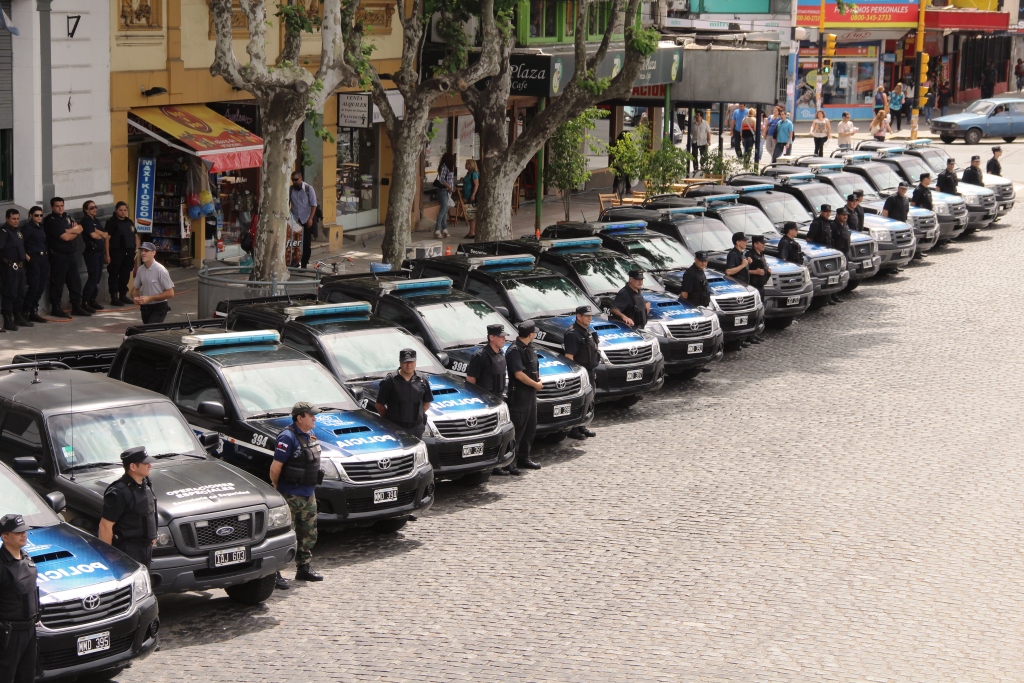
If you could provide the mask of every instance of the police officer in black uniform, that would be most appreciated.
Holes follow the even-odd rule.
[[[745,284],[749,283],[749,269],[751,262],[751,258],[744,253],[746,249],[748,241],[746,235],[742,232],[735,232],[732,236],[732,241],[734,246],[727,254],[725,273],[734,279]]]
[[[847,200],[845,206],[847,210],[848,214],[847,224],[850,230],[860,232],[863,228],[863,223],[860,215],[857,211],[859,201],[856,195],[851,193],[847,196]]]
[[[819,211],[819,215],[813,220],[808,229],[807,241],[818,244],[829,248],[833,248],[833,234],[831,229],[832,217],[832,207],[828,204],[822,204]]]
[[[982,159],[977,154],[971,157],[971,165],[962,172],[961,181],[966,184],[971,184],[984,187],[984,183],[980,164]]]
[[[694,263],[685,271],[681,281],[680,299],[696,306],[710,307],[711,302],[710,288],[705,273],[708,261],[708,255],[706,251],[697,251],[694,255]]]
[[[851,244],[851,232],[848,223],[850,212],[846,206],[841,206],[836,211],[836,218],[832,222],[830,226],[832,237],[833,248],[848,256]],[[829,304],[838,304],[844,301],[834,292],[829,299]]]
[[[29,211],[29,219],[21,226],[26,252],[26,274],[27,288],[23,304],[23,318],[34,323],[45,323],[49,321],[38,314],[38,304],[48,280],[49,276],[49,264],[45,232],[43,226],[43,209],[38,206],[33,206]]]
[[[778,258],[785,261],[799,265],[803,265],[804,259],[801,246],[795,239],[798,232],[798,225],[794,222],[790,221],[784,223],[783,234],[779,244]]]
[[[543,384],[539,381],[539,362],[532,344],[536,336],[536,324],[531,319],[518,323],[517,330],[518,337],[506,352],[506,359],[509,382],[508,404],[517,440],[517,456],[515,465],[509,465],[509,473],[516,475],[521,473],[520,468],[531,469],[540,469],[541,465],[533,461],[530,456],[537,423],[537,391],[543,388]]]
[[[637,269],[633,269],[628,272],[628,283],[616,295],[611,305],[610,314],[621,320],[628,326],[632,328],[644,328],[648,320],[650,308],[650,303],[645,300],[642,294],[644,271]]]
[[[933,203],[930,186],[931,184],[931,177],[930,173],[921,173],[919,180],[919,185],[915,188],[911,198],[911,205],[915,207],[929,210],[933,210]]]
[[[151,466],[157,460],[149,456],[144,445],[124,450],[120,456],[124,470],[122,477],[109,485],[104,494],[102,515],[99,526],[99,539],[117,548],[148,568],[151,564],[153,545],[157,536],[158,521],[157,516],[156,498],[149,480]]]
[[[593,315],[593,311],[590,305],[581,305],[575,310],[576,316],[573,324],[566,333],[563,342],[564,355],[583,367],[588,373],[591,386],[596,386],[596,369],[600,363],[597,333],[589,329]],[[596,433],[585,426],[579,426],[570,431],[568,435],[575,439],[583,439],[596,436]]]
[[[883,216],[894,220],[906,222],[908,220],[910,204],[909,200],[906,195],[909,187],[908,183],[901,181],[898,186],[897,194],[892,195],[885,200],[882,212]]]
[[[30,528],[21,515],[9,513],[0,518],[0,536],[2,543],[0,550],[0,651],[0,683],[31,683],[35,680],[37,656],[36,639],[36,625],[40,611],[38,597],[36,565],[23,549],[27,542],[27,532]]]
[[[507,337],[503,324],[492,324],[487,326],[487,344],[477,351],[470,360],[467,370],[466,381],[503,398],[507,387],[507,375],[506,362],[503,350]],[[492,473],[501,476],[508,475],[507,468],[493,468]]]
[[[1000,146],[995,146],[991,148],[993,155],[986,165],[986,172],[993,175],[1001,176],[1001,164],[999,161],[1002,151]]]
[[[864,196],[864,191],[860,189],[853,191],[853,195],[857,198],[856,213],[858,224],[863,230],[865,223],[865,216],[866,212],[862,204]]]
[[[20,326],[33,327],[32,323],[25,319],[22,312],[24,301],[26,252],[22,233],[20,229],[20,215],[17,209],[6,210],[6,222],[0,230],[0,292],[2,292],[2,301],[0,307],[3,317],[3,329],[9,331],[17,331]]]
[[[765,300],[764,286],[771,280],[771,271],[765,255],[765,238],[761,235],[754,235],[751,239],[751,245],[746,255],[751,261],[748,269],[749,277],[749,284],[759,291],[762,301]],[[757,344],[765,340],[756,333],[749,339],[752,343]]]
[[[52,211],[44,220],[43,224],[47,239],[47,246],[50,253],[50,267],[49,294],[52,316],[61,319],[70,319],[73,315],[82,316],[92,316],[92,311],[84,306],[81,300],[82,292],[76,253],[76,239],[83,231],[82,226],[75,222],[64,210],[64,200],[60,197],[54,197],[50,201]],[[61,305],[65,284],[72,304],[72,315],[65,313]]]
[[[83,303],[93,310],[103,310],[103,306],[98,303],[97,299],[106,253],[106,241],[110,236],[104,231],[104,227],[97,218],[98,208],[94,201],[88,200],[83,205],[83,215],[82,222],[85,247],[83,256],[87,270],[87,279],[82,292]]]
[[[375,404],[375,408],[380,415],[417,437],[422,437],[426,424],[425,414],[434,398],[428,379],[416,371],[417,351],[411,347],[400,350],[400,365],[397,373],[390,373],[381,381]]]
[[[946,170],[938,175],[936,179],[937,190],[940,192],[954,195],[958,194],[958,180],[956,176],[955,169],[956,161],[952,158],[948,158],[946,164]]]

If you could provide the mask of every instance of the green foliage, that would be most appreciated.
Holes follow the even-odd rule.
[[[851,14],[856,11],[857,6],[849,1],[840,0],[836,0],[837,8],[837,12],[842,15],[843,14]]]
[[[634,29],[628,32],[627,41],[628,47],[637,51],[646,57],[654,53],[657,49],[658,43],[660,39],[660,33],[654,29],[644,29]]]
[[[572,191],[589,180],[592,174],[587,166],[587,159],[584,150],[585,144],[593,154],[602,154],[608,147],[601,141],[589,134],[595,126],[596,121],[609,115],[608,111],[591,107],[576,117],[563,123],[549,140],[549,151],[544,169],[547,182],[562,191],[566,221],[570,218],[570,199]]]
[[[710,152],[703,159],[699,170],[701,175],[706,176],[712,176],[726,178],[742,171],[744,167],[741,161],[732,157],[724,156],[716,152]]]
[[[436,117],[431,121],[431,125],[426,134],[427,140],[431,142],[436,138],[438,129],[444,124],[444,120],[440,117]]]
[[[323,89],[323,82],[318,79],[311,84],[309,89],[305,115],[306,121],[312,129],[315,136],[323,142],[334,142],[335,138],[331,131],[323,125],[323,117],[321,112],[317,106],[317,100]],[[305,140],[303,143],[305,151]]]
[[[687,176],[687,165],[693,158],[691,154],[673,145],[668,137],[664,139],[660,150],[651,150],[651,130],[646,123],[628,132],[609,149],[613,157],[611,164],[619,176],[643,180],[646,190],[653,193],[664,193],[670,191],[672,184],[677,183]]]
[[[651,130],[646,123],[627,132],[608,148],[611,156],[611,166],[619,176],[634,179],[643,177],[646,171],[651,144]]]
[[[321,26],[322,20],[318,15],[309,13],[303,6],[298,5],[278,4],[277,6],[278,10],[274,16],[280,19],[287,33],[312,33]]]

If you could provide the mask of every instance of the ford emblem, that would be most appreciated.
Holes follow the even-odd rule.
[[[383,458],[377,461],[377,465],[379,469],[384,470],[391,468],[391,458]]]
[[[629,354],[632,356],[636,356],[638,355],[640,351],[640,347],[634,346],[629,349]]]
[[[234,527],[230,526],[223,526],[216,529],[215,532],[216,535],[222,537],[226,537],[230,535],[235,531]]]
[[[474,416],[466,419],[466,424],[469,428],[476,427],[478,422],[478,418]]]
[[[564,389],[566,384],[566,380],[563,378],[559,378],[556,382],[556,387],[559,389]]]
[[[83,609],[90,611],[96,610],[100,605],[101,600],[99,595],[95,594],[84,597],[81,601]]]
[[[829,263],[825,265],[826,270],[832,270],[833,268],[833,264]]]

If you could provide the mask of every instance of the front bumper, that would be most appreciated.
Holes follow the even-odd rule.
[[[680,339],[673,337],[658,337],[659,344],[664,358],[666,371],[671,372],[696,367],[701,367],[723,356],[724,334],[720,328],[715,334],[706,337]]]
[[[595,401],[600,402],[619,399],[628,396],[658,390],[663,386],[665,379],[665,362],[663,357],[643,364],[629,365],[619,365],[603,363],[599,365],[596,371],[596,390]],[[627,379],[629,373],[642,370],[642,375],[640,379]]]
[[[1013,207],[1015,203],[1015,199],[1008,200],[1002,201],[998,203],[998,215],[1000,216],[1004,215],[1010,211]]]
[[[814,290],[812,282],[807,282],[801,290],[788,292],[771,287],[766,287],[764,291],[765,298],[764,303],[764,319],[793,317],[801,315],[810,307],[813,296]]]
[[[939,129],[934,127],[930,127],[931,134],[938,137],[950,137],[960,139],[964,138],[967,131],[959,128],[949,129],[945,128]]]
[[[879,243],[879,255],[881,259],[880,271],[892,272],[904,267],[911,262],[916,251],[916,244],[912,243],[907,246],[902,246],[891,243]]]
[[[334,480],[326,481],[316,489],[318,508],[318,524],[334,527],[353,527],[368,526],[378,521],[408,515],[414,512],[426,512],[434,503],[434,476],[432,468],[421,467],[415,470],[411,477],[395,482],[365,483],[354,483]],[[373,501],[375,489],[397,488],[397,500],[376,505]]]
[[[248,562],[212,569],[210,552],[194,555],[154,555],[150,569],[154,593],[159,594],[206,590],[240,584],[275,573],[294,559],[296,540],[294,532],[289,529],[284,533],[265,537],[259,544],[249,547],[250,558]]]
[[[571,398],[538,401],[537,407],[538,421],[536,432],[538,436],[560,431],[566,431],[578,426],[588,426],[594,418],[595,392],[592,387],[590,390]],[[563,406],[569,404],[569,414],[554,417],[554,406]]]
[[[847,271],[849,275],[849,281],[862,281],[874,276],[878,273],[881,267],[883,260],[879,252],[867,258],[862,257],[858,260],[848,257],[847,260]]]
[[[763,330],[764,326],[765,311],[763,303],[760,307],[753,310],[741,312],[728,312],[716,311],[721,328],[724,334],[724,342],[729,343],[742,340]]]
[[[38,647],[38,663],[42,673],[35,680],[69,679],[89,674],[95,674],[122,666],[133,660],[147,657],[157,647],[159,626],[157,601],[154,595],[150,595],[139,602],[135,610],[127,615],[114,621],[102,622],[98,625],[86,625],[67,631],[53,631],[37,625]],[[110,649],[78,656],[77,643],[79,637],[106,632],[110,632]]]
[[[940,228],[937,226],[926,229],[914,229],[914,234],[917,242],[916,253],[922,253],[930,250],[937,245],[940,237]]]
[[[824,276],[822,275],[812,274],[812,281],[814,285],[814,297],[826,296],[840,292],[845,289],[849,282],[850,274],[848,270],[844,270],[836,274]]]
[[[994,221],[998,215],[998,208],[994,206],[988,208],[981,206],[968,205],[968,230],[971,230],[986,227]]]
[[[428,448],[428,456],[434,471],[434,479],[445,479],[456,478],[469,473],[497,467],[502,467],[510,463],[514,457],[514,448],[510,449],[514,441],[514,429],[511,423],[503,426],[498,432],[485,437],[454,440],[440,439],[424,434],[421,438]],[[463,456],[464,446],[482,444],[484,453],[474,456]]]
[[[939,241],[945,241],[955,239],[961,236],[968,227],[969,217],[967,214],[959,216],[945,215],[939,215]]]

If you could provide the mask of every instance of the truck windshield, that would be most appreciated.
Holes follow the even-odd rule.
[[[947,155],[942,149],[926,149],[920,151],[920,157],[930,166],[932,173],[940,173],[945,170]]]
[[[864,192],[864,199],[868,201],[879,198],[879,196],[873,187],[861,176],[857,174],[844,173],[829,177],[838,193],[844,197],[854,193],[855,191],[859,190]]]
[[[574,262],[574,268],[589,293],[595,295],[618,292],[627,283],[629,271],[638,268],[637,264],[622,256],[609,256],[590,260]],[[664,292],[664,287],[651,275],[645,272],[643,289],[659,292]]]
[[[56,525],[61,521],[41,497],[37,494],[25,483],[6,468],[0,468],[0,516],[14,513],[22,515],[27,523],[32,527],[44,527]]]
[[[846,204],[846,200],[832,186],[820,183],[804,185],[800,188],[803,193],[812,206],[815,214],[819,212],[822,204],[828,204],[832,207],[833,211]]]
[[[425,373],[440,374],[446,371],[423,343],[404,330],[397,328],[380,328],[324,337],[323,339],[333,360],[343,377],[347,379],[356,377],[383,378],[387,373],[397,371],[399,364],[399,352],[405,348],[413,348],[417,353],[417,370]],[[486,330],[482,328],[477,330],[478,342],[486,338]]]
[[[192,431],[183,419],[175,406],[169,402],[152,402],[51,416],[47,422],[57,461],[62,472],[74,467],[108,465],[121,468],[120,454],[131,447],[145,446],[150,456],[178,453],[205,456]]]
[[[320,364],[306,360],[271,364],[265,363],[225,367],[222,372],[229,388],[246,417],[258,414],[274,413],[289,414],[294,404],[300,401],[308,402],[318,407],[327,406],[344,410],[357,410],[357,404],[328,371]],[[397,368],[397,351],[393,365]]]
[[[595,306],[576,285],[563,276],[545,276],[515,280],[507,280],[505,284],[507,291],[515,306],[524,319],[574,314],[576,308],[583,305]]]
[[[924,161],[917,157],[907,156],[901,158],[899,164],[905,175],[910,179],[912,185],[916,185],[919,181],[921,174],[932,172],[932,168]]]
[[[438,340],[442,349],[454,348],[477,345],[486,341],[486,326],[494,324],[503,325],[507,331],[514,329],[511,324],[486,303],[479,301],[451,302],[422,307],[418,309],[422,316],[426,326]]]
[[[800,223],[808,223],[813,217],[797,198],[787,194],[778,193],[772,198],[764,197],[759,205],[772,223],[779,224],[789,221]]]
[[[705,218],[700,221],[695,221],[681,224],[680,229],[684,236],[687,245],[691,251],[729,251],[732,247],[731,232],[727,226],[719,220]]]
[[[880,163],[876,163],[863,167],[870,178],[873,184],[881,194],[890,194],[896,192],[899,182],[903,181],[898,173],[886,164]]]
[[[732,232],[742,232],[748,235],[762,235],[768,238],[780,237],[771,220],[763,213],[757,209],[750,207],[745,209],[733,210],[725,210],[720,213],[720,218]],[[807,214],[806,209],[803,214]]]
[[[653,271],[684,270],[694,263],[692,254],[676,241],[668,238],[652,238],[629,239],[625,244],[631,256],[643,266]]]

